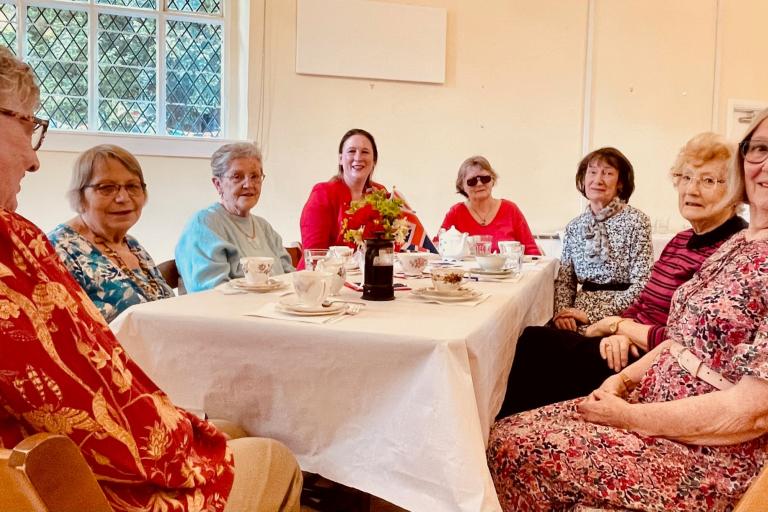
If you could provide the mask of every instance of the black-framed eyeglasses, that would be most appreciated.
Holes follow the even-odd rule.
[[[466,180],[466,184],[471,187],[477,186],[479,180],[482,184],[486,184],[490,183],[493,179],[493,177],[489,175],[481,175],[470,178]]]
[[[757,164],[763,163],[768,157],[768,140],[756,139],[751,139],[740,142],[739,146],[740,152],[744,158],[748,163]]]
[[[49,120],[42,119],[34,116],[25,114],[1,107],[0,108],[0,114],[6,115],[33,124],[33,129],[31,139],[31,146],[34,151],[37,151],[41,146],[49,125]]]
[[[132,197],[142,197],[146,192],[146,184],[142,182],[143,183],[129,183],[125,184],[103,183],[86,185],[82,188],[92,188],[95,192],[103,197],[114,197],[119,193],[121,189],[125,189],[127,194]]]
[[[712,191],[717,185],[726,183],[726,181],[709,176],[698,177],[691,174],[679,173],[673,173],[672,178],[673,184],[678,187],[683,186],[687,187],[692,183],[698,183],[702,190]]]

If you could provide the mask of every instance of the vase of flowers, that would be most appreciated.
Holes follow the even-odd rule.
[[[394,254],[396,246],[401,246],[404,242],[410,226],[402,214],[403,201],[382,190],[374,190],[358,200],[352,202],[343,223],[344,240],[358,246],[365,253],[364,268],[363,300],[394,300],[393,273]]]

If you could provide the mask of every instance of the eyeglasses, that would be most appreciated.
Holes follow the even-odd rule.
[[[701,189],[709,191],[713,190],[717,185],[726,183],[726,180],[720,180],[710,176],[697,177],[689,174],[677,173],[673,173],[672,178],[674,185],[678,187],[682,186],[687,187],[692,183],[698,183]]]
[[[146,192],[146,183],[140,183],[117,184],[107,183],[103,183],[101,184],[97,184],[87,185],[82,188],[91,188],[98,194],[103,197],[114,197],[119,193],[121,189],[125,189],[127,194],[132,197],[142,197]]]
[[[483,184],[487,184],[491,182],[493,178],[489,175],[481,175],[470,178],[466,180],[466,184],[471,187],[477,186],[479,180]]]
[[[253,174],[244,175],[237,173],[232,175],[222,175],[221,178],[226,178],[230,180],[233,185],[240,185],[248,180],[253,183],[259,184],[263,182],[266,176],[264,173],[257,174],[253,173]]]
[[[47,120],[38,118],[34,116],[24,114],[11,110],[0,107],[0,114],[6,115],[33,124],[33,129],[31,139],[31,146],[34,151],[37,151],[41,146],[49,125],[49,121]]]
[[[751,139],[740,142],[739,147],[740,151],[745,160],[749,163],[758,164],[763,163],[768,157],[768,141],[759,139]]]

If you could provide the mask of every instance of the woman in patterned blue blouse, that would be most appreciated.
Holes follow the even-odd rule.
[[[100,145],[83,152],[75,163],[67,198],[78,215],[57,227],[48,235],[59,256],[108,322],[132,305],[173,296],[173,291],[164,280],[147,251],[127,232],[139,219],[147,198],[146,186],[141,168],[135,157],[127,151],[115,145]]]

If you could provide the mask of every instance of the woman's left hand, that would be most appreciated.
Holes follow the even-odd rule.
[[[627,429],[629,429],[628,414],[629,416],[629,404],[623,399],[611,393],[605,391],[601,389],[597,389],[577,405],[577,411],[583,420],[604,425]]]

